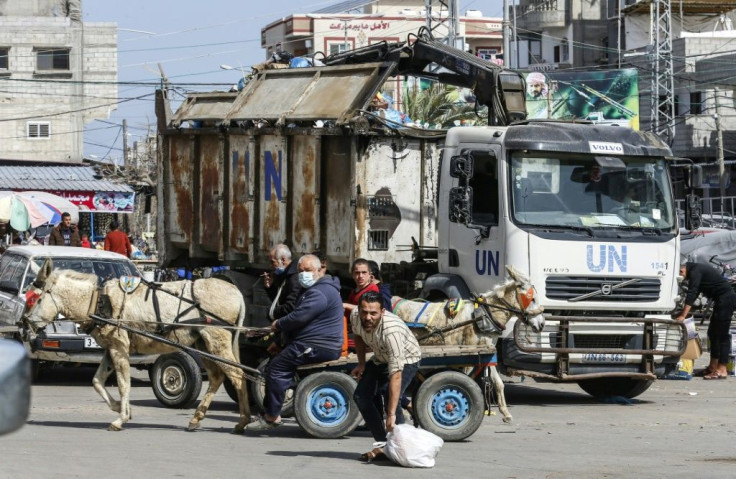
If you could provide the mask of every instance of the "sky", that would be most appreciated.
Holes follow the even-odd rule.
[[[170,82],[180,87],[182,91],[201,91],[226,90],[241,78],[240,66],[249,71],[248,66],[266,60],[265,51],[260,44],[261,27],[293,13],[309,13],[334,4],[340,0],[214,0],[206,1],[180,0],[176,2],[160,0],[82,0],[84,22],[115,22],[118,28],[118,96],[120,103],[109,119],[94,121],[86,125],[84,151],[85,157],[105,161],[119,161],[122,157],[122,120],[126,119],[128,127],[128,145],[144,137],[155,128],[154,94],[155,86],[160,80],[159,62]],[[481,10],[484,16],[502,17],[502,4],[500,0],[460,0],[459,10],[461,15],[468,9]],[[233,66],[236,70],[224,70],[219,67],[223,64]]]

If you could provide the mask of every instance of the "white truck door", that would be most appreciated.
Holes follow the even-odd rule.
[[[469,148],[461,150],[465,154],[469,153],[473,160],[472,174],[467,181],[460,178],[452,178],[452,188],[446,201],[450,202],[450,220],[448,224],[448,267],[446,272],[460,275],[466,282],[471,291],[478,293],[486,292],[505,278],[503,221],[506,201],[503,185],[504,180],[502,164],[501,148],[497,145],[485,145],[481,148]],[[466,182],[469,188],[469,215],[470,221],[466,224],[453,217],[453,195],[461,194]]]

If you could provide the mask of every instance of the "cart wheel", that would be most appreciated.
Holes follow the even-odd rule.
[[[321,372],[312,374],[301,380],[296,388],[295,401],[295,414],[297,422],[303,430],[313,437],[331,439],[342,437],[352,432],[359,424],[362,418],[357,406],[353,400],[353,396],[357,383],[347,374],[335,372]]]
[[[260,376],[253,381],[249,381],[251,386],[250,393],[256,406],[260,411],[264,411],[264,406],[266,391],[265,376]],[[299,381],[298,372],[294,380],[292,387],[286,390],[284,400],[281,411],[281,417],[294,417],[294,391]],[[257,369],[263,374],[270,359],[271,358],[266,358],[258,365]]]
[[[151,381],[153,391],[158,400],[164,405],[171,408],[187,408],[193,406],[199,396],[202,386],[202,375],[199,365],[190,355],[183,352],[177,352],[159,356],[149,371],[149,377]]]
[[[461,373],[454,371],[444,371],[431,376],[419,386],[414,403],[414,414],[421,427],[437,435],[446,441],[460,441],[472,435],[480,426],[483,419],[484,399],[481,389],[472,379]]]

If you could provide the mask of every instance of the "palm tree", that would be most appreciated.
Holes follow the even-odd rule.
[[[405,92],[405,113],[417,124],[434,126],[438,125],[442,128],[447,128],[455,126],[455,122],[470,121],[476,125],[487,125],[487,117],[483,112],[485,108],[479,111],[480,116],[476,114],[474,104],[461,100],[458,88],[453,86],[434,82],[430,87],[423,90],[416,83]]]

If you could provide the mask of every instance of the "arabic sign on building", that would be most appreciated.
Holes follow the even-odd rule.
[[[601,124],[630,127],[637,130],[639,126],[639,105],[638,74],[636,69],[622,69],[588,72],[559,70],[542,72],[537,71],[526,74],[527,88],[526,102],[528,118],[585,119]]]
[[[346,30],[365,31],[388,30],[390,27],[390,22],[381,21],[369,22],[358,22],[354,23],[347,21],[345,22],[331,23],[329,26],[330,30]]]
[[[60,196],[68,200],[72,203],[80,207],[80,211],[102,212],[115,213],[133,213],[135,192],[104,192],[82,191],[50,191],[50,193]]]

